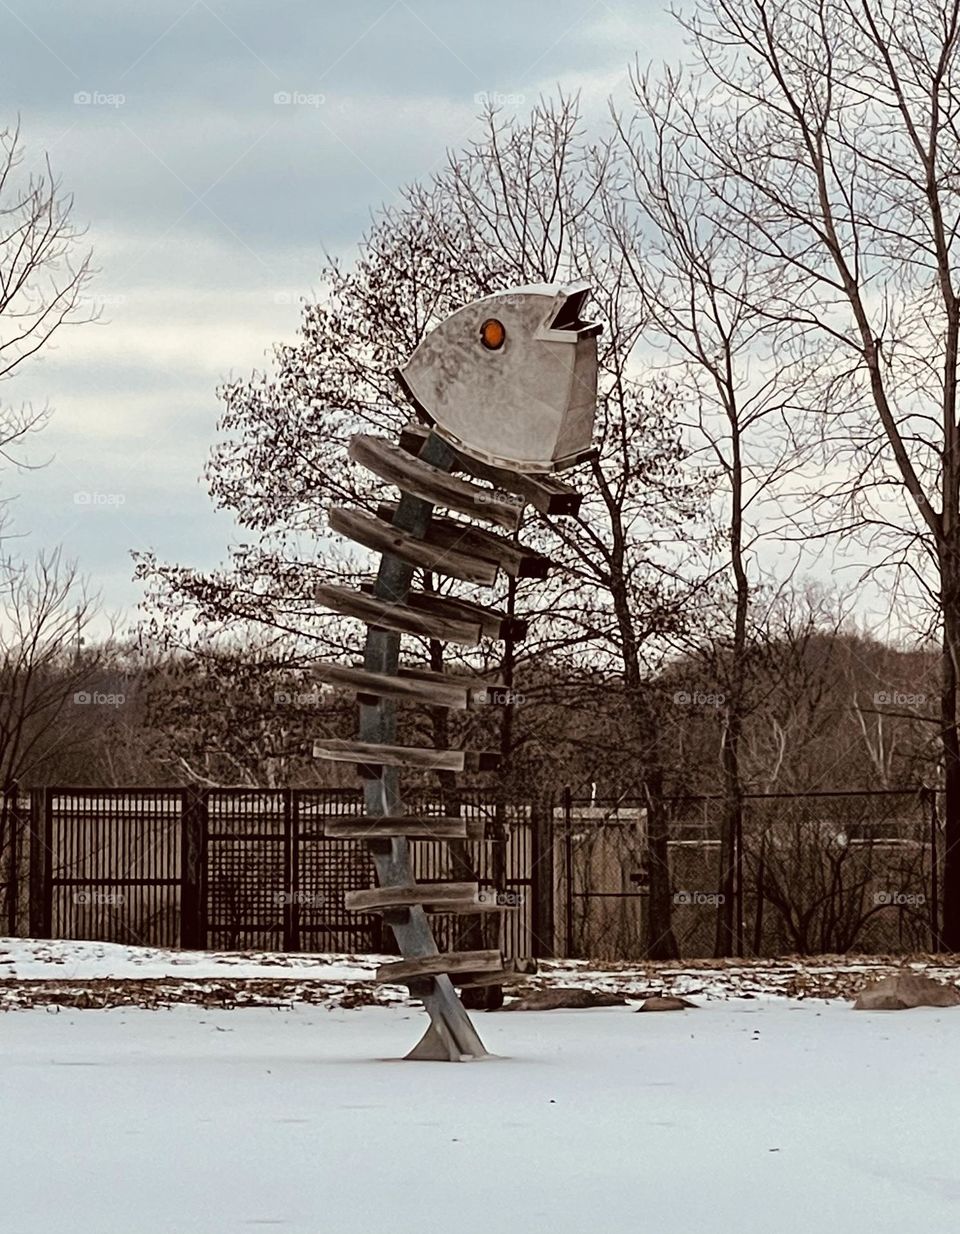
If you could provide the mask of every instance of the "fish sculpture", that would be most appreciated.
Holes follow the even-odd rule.
[[[539,284],[499,292],[459,309],[425,336],[397,376],[411,401],[435,433],[468,455],[484,463],[523,473],[552,473],[573,465],[591,453],[597,386],[597,337],[603,327],[584,319],[581,312],[590,293],[589,285]]]

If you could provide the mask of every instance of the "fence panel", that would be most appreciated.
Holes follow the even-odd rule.
[[[45,874],[42,881],[44,933],[51,937],[89,939],[145,945],[174,946],[179,940],[181,877],[181,794],[179,790],[72,788],[39,790],[43,801],[41,831],[31,846],[31,860],[42,860]]]
[[[745,953],[763,956],[855,950],[870,953],[917,951],[935,947],[937,932],[937,834],[932,794],[926,790],[747,795],[743,799],[743,885],[740,904]],[[642,958],[648,942],[646,813],[639,799],[606,802],[571,799],[554,811],[556,876],[555,895],[563,951],[571,955],[624,959]],[[700,796],[666,799],[672,926],[682,957],[710,956],[713,952],[720,879],[721,798]]]

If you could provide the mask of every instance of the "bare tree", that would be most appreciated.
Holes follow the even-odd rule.
[[[960,743],[957,724],[958,654],[960,647],[960,436],[957,418],[960,313],[955,252],[960,207],[955,190],[960,154],[956,117],[960,94],[960,4],[938,0],[704,0],[684,23],[691,37],[704,96],[677,124],[677,134],[701,145],[715,203],[766,270],[770,298],[763,305],[786,354],[819,356],[824,379],[815,401],[828,392],[834,450],[817,498],[833,497],[841,516],[835,528],[884,550],[883,563],[927,605],[942,638],[941,722],[947,843],[944,870],[944,938],[949,947],[960,947]]]
[[[743,861],[741,739],[752,704],[748,694],[747,655],[752,654],[750,618],[763,607],[753,603],[762,581],[757,558],[762,529],[772,535],[785,480],[803,467],[808,452],[792,416],[803,371],[779,357],[763,307],[766,299],[765,269],[741,233],[746,224],[717,207],[717,188],[706,171],[707,152],[682,126],[683,117],[696,111],[696,85],[669,71],[659,79],[634,67],[631,77],[635,105],[628,115],[614,114],[616,138],[602,150],[606,171],[598,197],[607,229],[616,240],[641,304],[643,339],[656,350],[657,363],[668,371],[693,418],[687,421],[694,451],[703,454],[719,480],[715,502],[721,558],[713,573],[715,586],[700,593],[710,613],[708,638],[697,650],[723,701],[712,711],[722,724],[721,754],[724,813],[720,847],[715,952],[720,956],[743,951],[742,916]]]
[[[18,126],[0,130],[0,383],[11,379],[20,365],[43,349],[61,326],[89,319],[83,308],[82,293],[91,275],[90,253],[77,253],[81,233],[71,218],[73,199],[63,193],[48,160],[32,173],[25,173],[25,152]],[[24,465],[18,448],[29,434],[41,428],[48,418],[48,410],[29,405],[11,406],[0,403],[0,460]]]
[[[63,561],[58,551],[27,565],[6,559],[0,563],[0,791],[4,803],[0,836],[0,864],[8,870],[4,881],[8,919],[13,920],[16,909],[15,871],[21,840],[16,813],[8,808],[22,782],[41,778],[44,766],[85,738],[81,707],[94,701],[85,690],[98,661],[98,653],[80,654],[79,641],[92,618],[95,608],[84,592],[74,566]],[[73,710],[73,720],[64,723]]]

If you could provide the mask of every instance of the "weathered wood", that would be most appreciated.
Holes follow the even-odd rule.
[[[386,911],[417,906],[435,908],[442,905],[444,911],[450,911],[446,906],[477,898],[479,889],[476,883],[415,883],[406,885],[379,887],[345,892],[344,905],[347,910],[359,912]]]
[[[445,443],[453,456],[455,469],[487,481],[499,489],[519,495],[541,513],[548,516],[575,516],[579,511],[583,497],[573,488],[548,475],[525,475],[481,462],[461,452],[449,443]],[[413,423],[403,429],[400,440],[400,448],[414,455],[418,454],[430,432],[426,427]]]
[[[480,585],[493,585],[498,573],[496,563],[488,558],[475,557],[464,551],[419,537],[361,511],[334,506],[328,513],[328,523],[332,530],[374,551],[393,555],[412,565]]]
[[[352,762],[365,767],[384,766],[409,767],[428,770],[473,771],[493,770],[498,766],[500,755],[494,752],[463,750],[437,750],[426,747],[410,747],[345,739],[319,739],[314,742],[313,753],[314,757],[336,762]]]
[[[414,457],[387,439],[361,433],[350,440],[349,457],[388,483],[434,504],[492,523],[509,531],[515,531],[521,522],[523,502],[507,500],[493,492],[458,478]]]
[[[322,662],[311,665],[311,670],[321,681],[342,687],[369,698],[387,697],[418,701],[453,709],[464,710],[479,702],[484,683],[468,678],[445,678],[443,674],[395,676],[370,672],[333,663]]]
[[[408,594],[406,603],[409,607],[436,615],[452,622],[479,623],[481,634],[486,637],[499,640],[524,641],[528,632],[528,622],[520,618],[512,617],[504,611],[457,598],[419,591]],[[365,592],[372,590],[372,584],[361,584],[361,590]]]
[[[480,643],[483,635],[482,622],[476,617],[465,619],[463,607],[432,604],[428,607],[397,603],[335,585],[320,585],[314,592],[317,602],[335,612],[361,620],[372,626],[466,646],[474,646]],[[415,592],[407,596],[408,601],[415,599]]]
[[[486,530],[440,516],[434,516],[426,528],[423,542],[445,553],[464,554],[470,561],[479,558],[492,562],[512,577],[547,578],[551,564],[549,559],[526,546],[498,536]],[[378,518],[389,525],[396,514],[397,502],[381,502],[377,509]]]
[[[454,984],[462,988],[499,984],[509,984],[526,980],[537,971],[536,960],[518,959],[505,961],[499,970],[480,970],[451,975]]]
[[[461,839],[482,840],[485,834],[485,824],[483,819],[446,816],[374,816],[364,815],[346,819],[341,816],[325,820],[323,834],[329,838],[374,840],[401,837],[414,841],[423,840]]]
[[[451,974],[455,984],[459,984],[455,977],[456,973],[473,973],[501,971],[505,968],[500,950],[480,950],[478,951],[455,952],[387,963],[378,967],[375,980],[379,983],[401,983],[407,980],[434,976],[441,973]]]
[[[498,904],[493,898],[485,899],[480,896],[480,900],[470,899],[448,903],[429,911],[454,915],[470,915],[505,912],[517,912],[519,906]]]

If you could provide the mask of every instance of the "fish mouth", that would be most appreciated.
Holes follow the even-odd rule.
[[[583,313],[584,306],[591,293],[591,285],[584,283],[559,291],[543,323],[536,333],[536,337],[553,341],[573,342],[598,335],[602,330],[602,325],[586,319]]]

